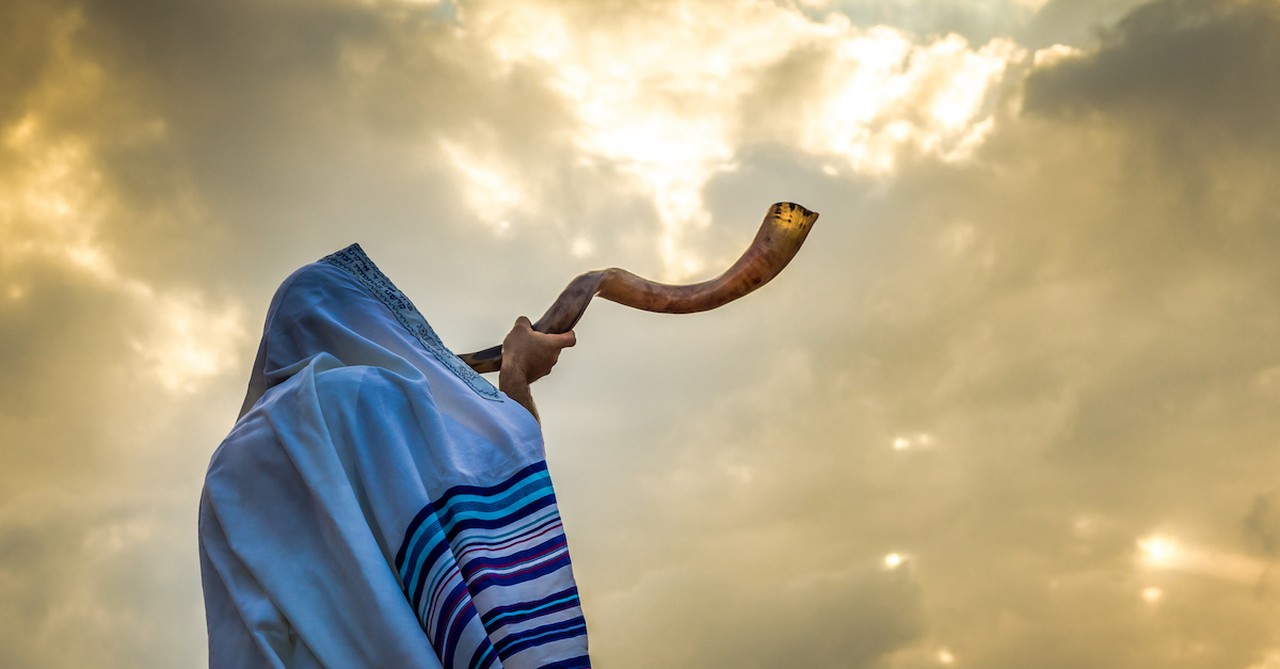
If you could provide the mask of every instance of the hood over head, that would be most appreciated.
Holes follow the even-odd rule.
[[[461,398],[503,399],[497,389],[447,349],[412,302],[377,268],[357,243],[299,269],[284,281],[272,299],[240,415],[244,415],[272,388],[284,382],[319,356],[327,356],[329,366],[377,366],[407,378],[425,377],[435,394],[441,390],[446,396],[465,391]]]

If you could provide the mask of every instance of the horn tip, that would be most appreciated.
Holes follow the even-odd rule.
[[[771,208],[771,212],[780,216],[784,216],[793,212],[800,217],[810,222],[816,221],[820,214],[794,202],[777,202]]]

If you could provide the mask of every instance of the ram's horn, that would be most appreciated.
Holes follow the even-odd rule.
[[[746,295],[773,279],[795,256],[819,215],[794,203],[777,203],[770,208],[752,244],[730,268],[714,279],[690,285],[669,285],[648,280],[622,269],[612,268],[584,273],[572,280],[548,310],[533,326],[534,331],[546,333],[562,333],[572,329],[582,316],[594,296],[643,310],[664,313],[692,313],[713,309]],[[501,345],[459,357],[478,372],[499,371],[502,360]]]

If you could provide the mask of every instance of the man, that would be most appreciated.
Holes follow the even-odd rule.
[[[534,332],[523,316],[506,337],[497,389],[445,348],[423,316],[355,244],[293,273],[272,300],[241,416],[210,462],[200,508],[200,548],[212,667],[480,667],[578,669],[589,667],[585,626],[529,385],[551,371],[562,349],[575,344],[573,332],[553,336]]]

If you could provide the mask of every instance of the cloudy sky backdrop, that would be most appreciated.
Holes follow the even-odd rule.
[[[1271,0],[768,0],[758,1],[12,0],[0,5],[0,667],[200,667],[207,656],[194,530],[203,467],[237,413],[267,302],[292,269],[358,240],[459,352],[497,344],[517,314],[539,315],[574,273],[610,265],[677,282],[715,275],[746,246],[770,203],[791,199],[823,214],[803,251],[774,285],[717,312],[675,318],[595,304],[553,376],[535,386],[599,667],[676,667],[940,669],[1280,669],[1280,209],[1280,5]]]

